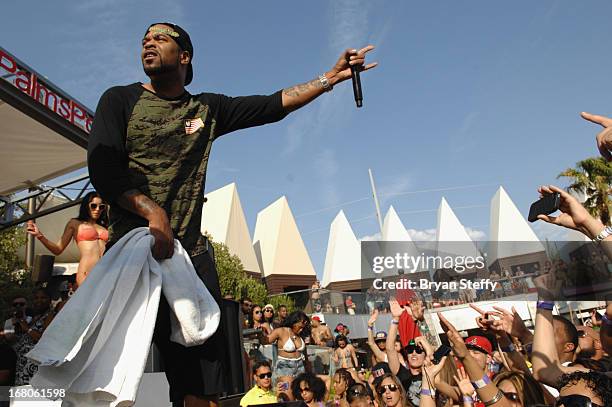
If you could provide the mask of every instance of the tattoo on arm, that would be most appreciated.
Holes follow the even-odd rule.
[[[321,89],[323,86],[318,78],[305,83],[294,86],[283,90],[284,94],[291,97],[298,97],[307,92],[311,90],[317,89]]]

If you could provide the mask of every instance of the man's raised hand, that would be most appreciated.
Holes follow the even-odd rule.
[[[584,119],[596,124],[598,124],[604,128],[600,133],[596,135],[597,146],[601,155],[608,161],[612,161],[612,155],[610,151],[612,150],[612,119],[604,116],[596,115],[591,114],[586,112],[582,112],[581,115]]]
[[[372,44],[358,50],[354,49],[348,49],[343,52],[334,66],[331,71],[335,80],[334,82],[340,82],[345,80],[351,78],[351,72],[350,68],[352,65],[361,66],[360,71],[362,72],[376,67],[379,64],[376,62],[365,64],[365,54],[375,48]]]

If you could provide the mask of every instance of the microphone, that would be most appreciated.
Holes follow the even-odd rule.
[[[360,74],[361,66],[351,65],[350,67],[351,71],[351,75],[354,97],[355,101],[358,108],[362,107],[362,100],[363,100],[361,83],[360,80]]]

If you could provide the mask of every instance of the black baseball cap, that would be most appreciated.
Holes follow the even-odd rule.
[[[169,35],[179,46],[183,51],[189,52],[191,58],[188,67],[184,85],[190,84],[193,78],[193,70],[192,66],[193,52],[193,46],[190,38],[188,33],[184,29],[177,25],[172,23],[166,22],[159,22],[151,24],[148,28],[147,32],[155,25],[165,25],[172,28],[174,33]]]

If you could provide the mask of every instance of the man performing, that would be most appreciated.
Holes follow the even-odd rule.
[[[187,33],[177,25],[159,22],[149,27],[142,41],[141,61],[150,82],[110,88],[102,96],[97,107],[88,149],[88,163],[91,182],[104,199],[111,204],[108,248],[133,228],[148,226],[155,239],[152,254],[158,260],[169,258],[173,255],[173,238],[177,238],[189,254],[199,276],[219,304],[221,300],[218,278],[208,242],[200,232],[206,170],[212,142],[221,135],[240,129],[279,121],[289,113],[305,105],[337,84],[351,77],[350,65],[358,66],[363,71],[373,68],[377,63],[364,64],[366,53],[375,47],[368,46],[360,50],[345,50],[331,70],[311,81],[282,90],[268,96],[229,97],[224,95],[207,93],[192,95],[183,88],[193,79],[192,63],[193,46]],[[160,350],[173,402],[184,402],[186,406],[217,406],[218,394],[225,390],[222,356],[226,354],[223,331],[219,329],[204,345],[187,348],[170,341],[170,313],[168,304],[162,295],[159,307],[153,340]]]

